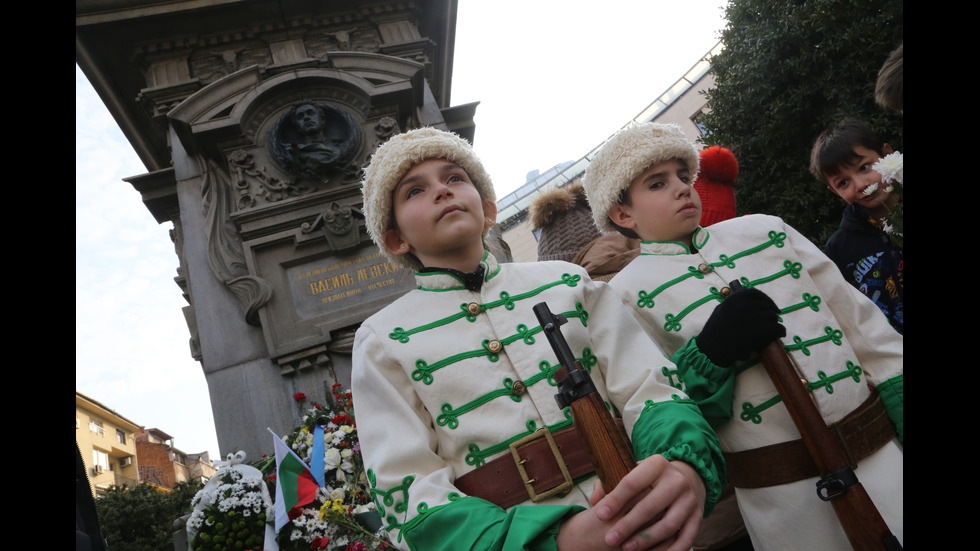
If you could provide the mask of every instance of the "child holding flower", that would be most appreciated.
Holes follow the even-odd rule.
[[[846,118],[817,137],[811,153],[810,171],[847,203],[840,226],[825,245],[824,251],[836,264],[846,279],[874,302],[897,331],[903,334],[904,308],[902,190],[903,172],[901,155],[881,140],[865,122]]]

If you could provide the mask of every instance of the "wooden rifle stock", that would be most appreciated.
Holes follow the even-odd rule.
[[[620,427],[616,423],[606,407],[589,374],[575,358],[561,332],[559,327],[567,321],[565,317],[551,312],[543,301],[534,306],[534,311],[561,365],[555,372],[559,392],[555,397],[560,408],[570,407],[575,428],[586,447],[591,461],[606,492],[610,492],[636,464],[631,447]]]
[[[817,493],[820,498],[831,503],[848,540],[855,551],[876,550],[901,550],[902,546],[891,532],[868,494],[852,470],[844,447],[827,426],[806,388],[806,381],[801,379],[794,365],[779,340],[771,342],[758,351],[762,363],[788,410],[821,477],[817,484]],[[736,291],[741,287],[738,281],[732,281],[729,286]]]

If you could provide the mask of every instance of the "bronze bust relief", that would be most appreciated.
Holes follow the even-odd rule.
[[[340,168],[354,156],[360,143],[360,128],[348,113],[329,105],[304,100],[297,103],[276,122],[269,136],[269,149],[276,162],[285,170],[294,176],[303,177],[321,178],[335,169]]]

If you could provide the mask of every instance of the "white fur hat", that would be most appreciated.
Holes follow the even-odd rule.
[[[408,255],[391,255],[384,246],[383,233],[392,227],[393,219],[392,193],[398,183],[413,166],[430,159],[447,159],[464,169],[483,199],[496,202],[496,195],[490,178],[469,142],[453,133],[428,127],[408,131],[394,136],[378,147],[364,173],[362,182],[363,208],[367,230],[373,241],[392,262],[415,269],[419,268]]]
[[[607,141],[586,170],[584,185],[595,223],[603,231],[616,231],[608,216],[609,209],[617,203],[622,192],[638,176],[651,165],[676,158],[684,162],[691,174],[691,182],[695,180],[699,167],[699,152],[685,137],[679,126],[673,124],[643,123],[619,131]]]

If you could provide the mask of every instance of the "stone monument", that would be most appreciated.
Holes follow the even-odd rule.
[[[301,415],[292,397],[298,391],[321,403],[332,382],[349,386],[353,332],[361,321],[411,288],[413,275],[387,262],[367,237],[361,211],[359,175],[375,148],[392,134],[427,125],[450,130],[472,140],[474,104],[449,107],[456,1],[444,0],[331,2],[320,0],[76,0],[76,61],[99,93],[149,171],[129,179],[158,223],[172,223],[177,265],[175,280],[187,302],[184,312],[190,332],[191,355],[201,363],[208,382],[221,456],[240,448],[256,459],[273,448],[266,426],[282,435],[298,423]]]

